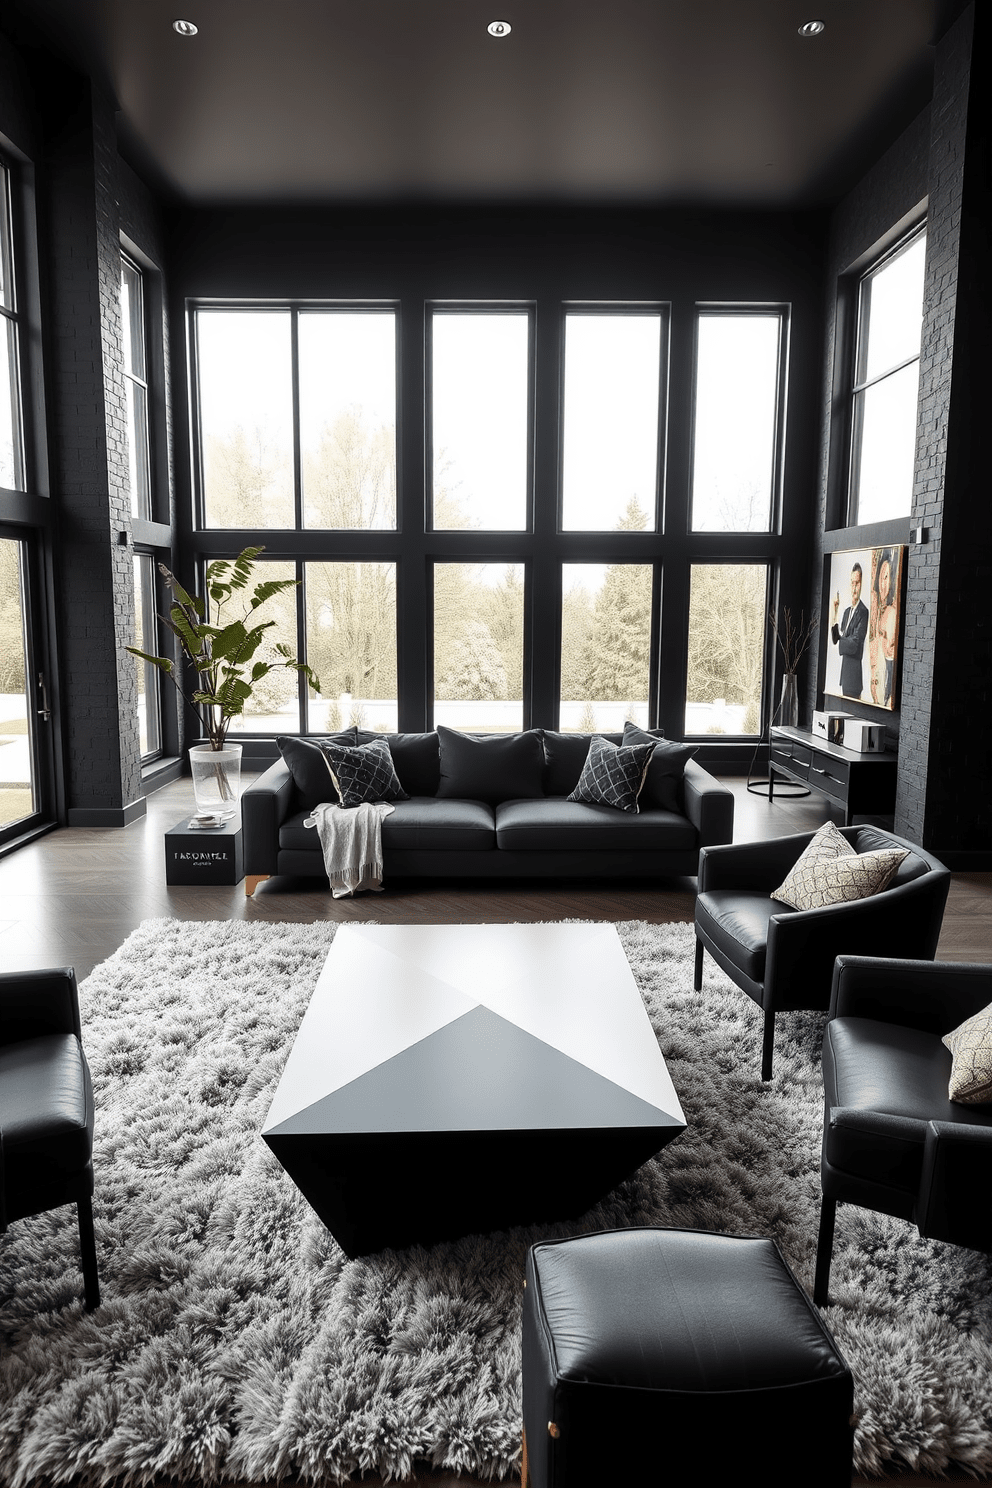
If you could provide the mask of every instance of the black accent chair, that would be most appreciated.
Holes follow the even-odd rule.
[[[866,899],[799,912],[771,898],[811,840],[813,832],[769,840],[700,849],[695,917],[695,990],[701,990],[704,947],[728,976],[764,1010],[761,1079],[771,1079],[776,1012],[802,1009],[829,1009],[834,962],[838,954],[890,954],[932,961],[936,951],[950,879],[949,871],[934,857],[911,842],[870,825],[840,829],[854,851],[864,852],[899,846],[910,850],[889,888]]]
[[[952,1059],[941,1038],[992,1002],[992,965],[841,956],[836,963],[829,1016],[823,1041],[824,1121],[821,1172],[822,1200],[813,1301],[826,1305],[837,1202],[845,1202],[916,1223],[922,1236],[985,1252],[992,1251],[992,1105],[953,1103],[947,1093]]]
[[[72,1203],[77,1204],[86,1308],[90,1312],[100,1305],[100,1295],[91,1199],[94,1188],[92,1157],[94,1108],[90,1074],[81,1043],[81,1027],[75,974],[71,968],[0,974],[0,1233],[13,1221]]]

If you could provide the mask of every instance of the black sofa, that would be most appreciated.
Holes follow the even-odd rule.
[[[450,731],[440,731],[447,747],[444,762],[437,733],[376,735],[354,730],[332,736],[337,742],[364,743],[375,737],[386,738],[399,781],[410,798],[398,801],[382,827],[384,877],[422,876],[535,877],[610,877],[696,874],[700,847],[732,841],[734,796],[692,760],[652,786],[651,768],[635,813],[565,799],[578,781],[591,737],[535,729],[514,737],[527,756],[537,761],[536,773],[487,768],[484,774],[467,767],[465,795],[460,794],[459,761],[453,771],[449,760],[479,742],[483,766],[487,748],[500,752],[506,736],[458,736],[467,742],[454,746]],[[241,798],[247,895],[252,894],[259,881],[273,875],[325,877],[317,831],[302,824],[318,800],[330,800],[326,781],[310,781],[281,758],[245,790]],[[288,752],[304,753],[307,739],[289,742]],[[611,743],[622,743],[622,734],[603,734]]]

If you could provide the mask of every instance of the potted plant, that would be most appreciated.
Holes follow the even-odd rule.
[[[319,692],[319,680],[308,666],[294,657],[291,647],[281,642],[274,645],[280,661],[254,660],[266,632],[276,621],[252,622],[256,612],[275,595],[298,584],[298,579],[266,580],[254,583],[254,561],[264,548],[248,546],[234,560],[216,560],[207,567],[205,581],[211,609],[203,598],[189,594],[164,564],[158,564],[174,599],[164,620],[179,641],[185,657],[197,674],[198,684],[188,697],[171,658],[151,655],[131,645],[125,649],[169,675],[183,699],[200,709],[208,744],[192,746],[189,751],[197,812],[229,818],[235,814],[240,791],[241,745],[226,742],[231,720],[242,715],[256,685],[277,667],[303,673],[312,687]],[[228,619],[224,609],[237,594],[243,594],[246,606],[240,618]]]

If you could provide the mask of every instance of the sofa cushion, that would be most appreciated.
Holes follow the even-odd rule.
[[[440,746],[440,781],[437,798],[496,803],[510,799],[543,797],[543,782],[544,760],[540,732],[535,730],[509,735],[470,735],[439,725],[437,730]]]
[[[475,851],[495,849],[496,843],[493,810],[491,806],[474,801],[438,800],[434,797],[413,797],[394,803],[394,810],[382,822],[382,849]],[[304,811],[291,816],[282,825],[279,832],[280,850],[322,853],[316,829],[303,827],[308,812]]]
[[[423,733],[398,733],[376,734],[359,729],[358,743],[366,743],[376,738],[384,738],[388,744],[397,776],[402,787],[411,796],[434,796],[437,792],[440,780],[440,758],[438,734],[434,731]]]
[[[594,804],[602,804],[625,812],[638,813],[638,798],[641,792],[652,752],[656,746],[653,740],[644,745],[616,746],[599,736],[594,736],[591,740],[585,764],[577,784],[567,799]]]
[[[365,803],[390,802],[405,799],[408,793],[402,787],[397,777],[388,745],[384,739],[376,738],[354,747],[327,743],[321,747],[328,761],[341,807],[353,808]]]
[[[298,804],[311,809],[322,802],[336,804],[338,797],[332,781],[327,760],[320,747],[324,744],[354,746],[356,742],[356,730],[352,728],[332,735],[322,736],[280,736],[275,740],[280,752],[292,775],[298,794]]]
[[[629,722],[624,725],[623,745],[645,744],[654,741],[656,746],[651,756],[639,805],[642,809],[649,805],[666,811],[681,811],[684,805],[683,780],[685,765],[698,751],[698,746],[665,739],[662,730],[645,730]]]
[[[496,849],[493,806],[477,801],[422,797],[396,803],[394,810],[383,822],[382,841],[384,850],[429,850],[476,851]]]
[[[592,735],[588,734],[541,730],[545,761],[544,790],[549,797],[567,797],[576,787],[586,760]],[[622,734],[601,734],[600,736],[615,744],[622,744]]]
[[[657,811],[645,811],[637,814],[620,812],[611,807],[546,797],[541,800],[520,800],[501,803],[495,810],[497,847],[517,851],[619,849],[624,850],[692,850],[697,840],[695,827],[682,815]]]
[[[773,900],[764,891],[734,890],[710,890],[697,895],[695,910],[696,924],[743,974],[758,984],[764,979],[769,922],[772,916],[792,913],[789,909]]]

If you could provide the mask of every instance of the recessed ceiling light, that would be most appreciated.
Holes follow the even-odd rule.
[[[198,28],[195,23],[185,19],[177,19],[172,22],[173,28],[178,35],[185,37],[190,37],[195,36],[198,32]]]
[[[798,34],[803,37],[807,38],[816,36],[822,33],[825,28],[825,22],[821,19],[812,19],[802,24],[798,29]]]
[[[509,22],[502,20],[494,20],[488,24],[487,29],[488,33],[494,37],[504,37],[510,34],[512,28]]]

